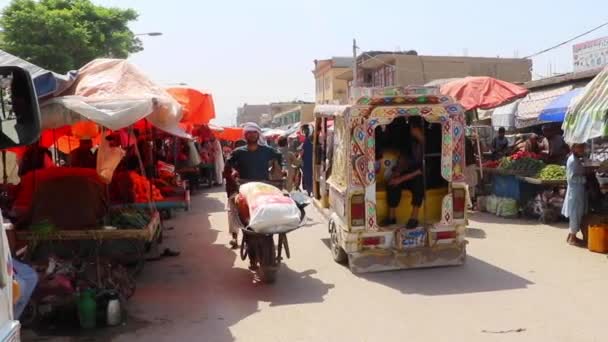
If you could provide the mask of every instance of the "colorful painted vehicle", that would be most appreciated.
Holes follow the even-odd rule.
[[[464,179],[465,160],[464,156],[465,118],[463,108],[450,97],[439,95],[437,87],[409,87],[378,90],[371,96],[359,98],[355,105],[344,107],[318,105],[315,111],[315,163],[330,161],[330,174],[325,182],[327,187],[330,218],[328,224],[332,254],[335,261],[348,264],[352,272],[367,272],[464,264],[466,256],[466,242],[465,238],[467,189]],[[394,121],[402,123],[416,116],[423,118],[426,145],[423,160],[425,195],[419,218],[419,227],[415,229],[404,229],[412,208],[409,199],[411,195],[410,190],[403,190],[397,212],[397,224],[386,228],[379,225],[388,215],[386,183],[399,155],[387,150],[376,158],[376,136]],[[331,144],[321,142],[319,135],[328,122],[333,122],[333,138]],[[317,204],[321,203],[322,192],[317,191]],[[315,174],[313,179],[318,180],[326,175]],[[314,167],[315,173],[323,168]]]

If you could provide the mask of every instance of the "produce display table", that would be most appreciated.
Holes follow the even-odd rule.
[[[110,209],[121,209],[126,208],[145,209],[150,208],[151,203],[154,208],[164,214],[163,217],[165,220],[171,218],[172,214],[172,210],[181,209],[188,211],[190,210],[191,202],[190,194],[189,190],[186,190],[183,196],[178,196],[166,197],[162,200],[149,203],[138,203],[116,204],[112,205]]]
[[[101,227],[98,229],[74,230],[57,230],[47,233],[41,233],[24,230],[18,231],[15,233],[19,239],[31,241],[68,241],[91,240],[97,241],[114,240],[140,240],[148,242],[152,242],[160,233],[160,216],[158,212],[155,212],[146,227],[139,229],[105,229]]]
[[[177,169],[176,173],[180,175],[180,177],[188,182],[188,188],[191,190],[198,189],[200,181],[201,172],[198,166],[193,166],[191,167],[185,167]]]
[[[567,186],[567,182],[564,178],[564,180],[542,180],[537,178],[518,176],[517,178],[524,182],[531,184],[538,185],[540,185],[550,187],[563,186]]]

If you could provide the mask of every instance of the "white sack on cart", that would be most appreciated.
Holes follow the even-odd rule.
[[[300,223],[300,210],[292,199],[284,195],[280,189],[268,184],[257,182],[251,182],[240,186],[239,193],[244,196],[248,204],[250,216],[249,223],[249,227],[256,232],[261,233],[279,233],[289,231],[298,227]]]

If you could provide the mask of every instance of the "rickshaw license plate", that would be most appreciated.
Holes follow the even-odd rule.
[[[399,234],[399,241],[401,242],[401,246],[405,249],[415,248],[419,247],[423,247],[425,245],[426,235],[426,231],[421,228],[420,229],[410,230],[405,229],[401,229],[398,234]]]

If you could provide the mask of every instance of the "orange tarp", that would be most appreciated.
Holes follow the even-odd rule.
[[[215,111],[213,99],[211,95],[202,93],[194,89],[188,88],[170,88],[166,90],[173,98],[179,102],[182,107],[183,117],[182,115],[181,123],[196,125],[208,124],[211,120],[215,118]]]
[[[465,110],[482,109],[492,109],[508,103],[516,99],[526,96],[529,93],[527,89],[517,85],[490,77],[467,77],[465,78],[447,83],[441,86],[440,92],[445,95],[451,96],[461,104]]]
[[[224,127],[222,132],[214,132],[214,134],[218,139],[230,141],[237,141],[243,139],[243,128],[239,127]]]

